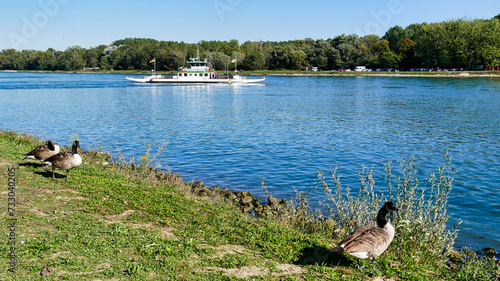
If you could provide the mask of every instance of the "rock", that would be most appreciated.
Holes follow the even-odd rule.
[[[460,251],[456,250],[451,250],[450,254],[449,255],[450,260],[454,263],[456,263],[460,262],[461,258],[464,256]]]
[[[254,211],[259,214],[261,214],[264,210],[264,209],[263,205],[260,205],[256,206]]]
[[[254,199],[252,197],[248,196],[241,198],[241,202],[242,204],[250,206],[250,204],[253,208],[253,204],[252,203]]]
[[[191,183],[191,185],[193,189],[198,188],[202,188],[202,187],[204,188],[205,187],[203,182],[199,181],[195,181]]]
[[[220,187],[214,186],[215,187],[211,187],[210,190],[217,193],[220,193],[221,189],[220,191]]]
[[[254,197],[252,203],[254,207],[257,207],[262,205],[261,202],[261,200],[260,199],[256,199]]]
[[[245,214],[250,214],[252,213],[254,208],[252,207],[241,207],[240,210]]]
[[[268,201],[270,201],[267,203],[271,206],[278,206],[279,204],[279,202],[280,200],[276,198],[272,197],[270,197]]]
[[[481,251],[484,251],[482,252],[489,256],[495,256],[497,253],[496,249],[488,247],[486,248],[485,248]]]

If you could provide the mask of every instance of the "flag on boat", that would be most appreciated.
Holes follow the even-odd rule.
[[[236,63],[237,59],[236,58],[232,60],[231,63]]]
[[[150,62],[148,63],[155,62],[155,58],[153,58],[153,59],[149,61]]]

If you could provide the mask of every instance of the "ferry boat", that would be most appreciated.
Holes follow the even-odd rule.
[[[192,58],[188,61],[189,67],[181,68],[177,74],[173,76],[167,77],[155,74],[156,68],[156,59],[151,60],[155,63],[151,76],[147,76],[143,78],[131,77],[126,77],[126,79],[134,82],[145,83],[212,83],[243,84],[261,82],[265,80],[265,78],[248,78],[236,74],[236,68],[234,75],[219,75],[214,69],[209,66],[209,62],[206,60],[200,60],[198,56],[197,58]]]

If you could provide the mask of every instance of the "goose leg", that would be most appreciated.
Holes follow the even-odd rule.
[[[68,171],[67,169],[66,176],[66,182],[68,182],[69,169]]]
[[[372,259],[372,263],[373,271],[375,271],[375,259]]]
[[[41,166],[43,170],[48,171],[49,171],[48,165],[46,166],[44,166],[44,164],[42,160],[41,161]]]
[[[55,168],[52,169],[53,180],[57,180],[55,177]]]

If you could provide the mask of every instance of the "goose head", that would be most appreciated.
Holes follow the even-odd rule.
[[[389,201],[385,203],[384,206],[387,212],[396,211],[398,211],[398,208],[391,202]]]

